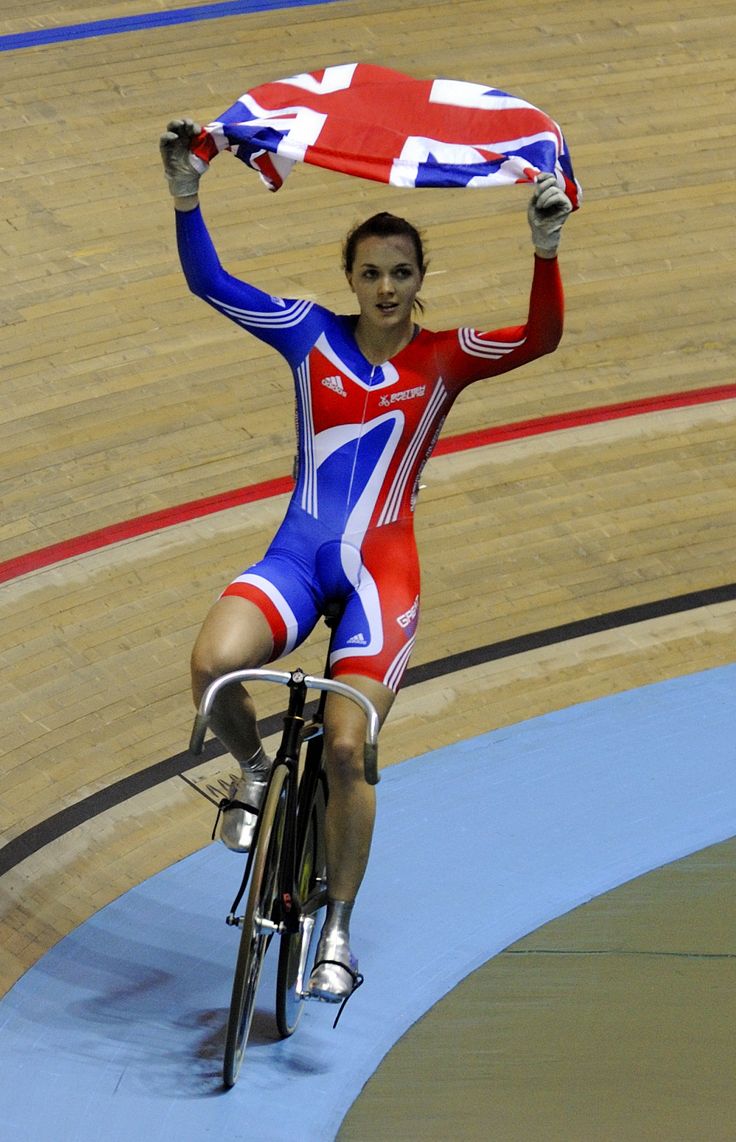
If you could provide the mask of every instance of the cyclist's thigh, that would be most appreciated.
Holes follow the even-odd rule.
[[[396,524],[377,529],[366,536],[362,549],[363,565],[356,585],[347,597],[344,612],[336,630],[331,659],[331,669],[334,677],[355,676],[373,680],[394,693],[398,691],[414,645],[419,613],[419,567],[411,528]]]
[[[320,612],[312,566],[283,546],[277,550],[272,547],[264,558],[235,579],[223,592],[221,601],[233,598],[248,602],[265,620],[271,636],[271,649],[264,661],[271,661],[292,650],[304,640],[315,626]]]
[[[270,660],[273,652],[273,637],[271,628],[264,614],[252,601],[236,596],[223,596],[211,608],[196,639],[192,654],[192,666],[195,677],[201,676],[204,682],[209,678],[213,678],[235,669],[257,667]]]

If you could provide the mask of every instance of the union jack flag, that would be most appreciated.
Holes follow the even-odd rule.
[[[267,83],[247,91],[216,120],[208,125],[192,146],[193,164],[202,172],[218,152],[227,149],[259,174],[269,189],[278,191],[295,162],[301,161],[362,178],[402,187],[470,187],[533,182],[538,172],[553,172],[576,209],[582,196],[561,129],[555,121],[530,103],[488,86],[446,79],[420,80],[372,64],[350,63]]]

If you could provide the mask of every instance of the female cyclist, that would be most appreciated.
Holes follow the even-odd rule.
[[[551,174],[539,175],[527,209],[535,256],[527,323],[486,333],[468,327],[432,333],[415,321],[426,265],[421,236],[411,224],[387,212],[373,216],[353,230],[344,244],[344,271],[357,302],[357,315],[339,316],[312,302],[272,296],[228,274],[220,264],[199,207],[199,176],[189,161],[189,146],[201,129],[189,119],[173,120],[160,140],[164,169],[174,201],[179,254],[189,289],[227,317],[281,353],[294,373],[298,446],[295,487],[284,520],[264,557],[227,586],[205,619],[191,655],[195,703],[212,680],[231,670],[261,666],[294,649],[305,639],[329,604],[339,602],[343,612],[334,634],[330,672],[369,697],[383,721],[392,706],[413,647],[419,613],[419,570],[413,531],[413,509],[419,477],[453,401],[468,384],[509,371],[556,349],[562,333],[563,295],[556,257],[560,231],[572,205]],[[330,694],[325,717],[325,745],[329,792],[327,816],[328,909],[309,986],[314,997],[341,1002],[355,986],[358,966],[349,943],[350,914],[368,861],[375,813],[375,794],[362,777],[364,714],[349,700]],[[240,764],[242,775],[223,804],[220,837],[231,849],[248,850],[271,766],[261,747],[252,700],[245,690],[229,687],[216,704],[212,723],[216,734]]]

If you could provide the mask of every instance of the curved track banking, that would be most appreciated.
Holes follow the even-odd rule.
[[[393,767],[385,775],[375,851],[353,929],[368,977],[334,1033],[332,1009],[309,1004],[295,1038],[277,1042],[272,1029],[274,951],[267,958],[253,1034],[238,1087],[223,1097],[220,1073],[223,1022],[234,950],[233,932],[217,924],[239,880],[242,862],[215,844],[133,889],[61,942],[0,1003],[4,1122],[18,1142],[38,1142],[52,1101],[57,1137],[82,1142],[124,1142],[131,1137],[196,1142],[213,1131],[238,1137],[243,1128],[261,1142],[322,1142],[335,1136],[346,1112],[391,1046],[435,1003],[484,962],[536,928],[634,877],[729,837],[736,824],[736,784],[733,773],[729,709],[736,666],[661,683],[568,709],[453,745]],[[44,1074],[45,1099],[34,1098],[39,1068]],[[452,799],[445,793],[448,766],[454,774]]]
[[[736,582],[671,598],[631,607],[488,645],[409,668],[405,677],[404,689],[434,679],[446,678],[453,673],[483,664],[603,631],[607,631],[667,615],[677,614],[736,599]],[[18,863],[86,821],[144,791],[226,753],[225,749],[213,738],[206,743],[202,756],[195,758],[187,751],[165,759],[62,810],[15,838],[0,849],[0,875],[15,867]],[[262,736],[267,737],[276,732],[280,725],[280,715],[273,715],[261,721]]]
[[[732,2],[708,0],[693,11],[652,0],[610,14],[592,0],[574,5],[446,0],[394,0],[155,1],[43,0],[8,0],[0,17],[0,47],[9,105],[0,242],[8,267],[0,288],[4,452],[0,541],[4,757],[0,781],[3,950],[0,1005],[3,1124],[18,1142],[150,1139],[157,1142],[249,1133],[293,1097],[308,1103],[316,1139],[422,1142],[730,1142],[736,1134],[736,1099],[731,1081],[736,859],[732,706],[736,612],[736,417],[733,339]],[[232,761],[213,740],[195,769],[185,746],[191,721],[186,660],[200,620],[228,577],[262,555],[291,487],[293,387],[280,359],[185,293],[155,141],[168,115],[217,113],[237,93],[270,77],[363,58],[412,74],[484,79],[548,109],[565,129],[586,200],[565,231],[566,334],[554,356],[462,396],[426,472],[417,514],[424,606],[412,666],[382,738],[377,842],[353,932],[366,981],[333,1035],[329,1010],[314,1006],[291,1043],[273,1041],[266,990],[249,1071],[229,1098],[218,1097],[222,1030],[234,957],[233,934],[222,922],[241,863],[207,840]],[[403,192],[304,166],[275,197],[225,157],[207,179],[205,211],[223,263],[267,290],[349,306],[339,266],[339,239],[360,217],[385,208],[410,217],[428,237],[427,318],[431,326],[519,324],[528,298],[529,248],[522,193]],[[285,667],[322,668],[326,635],[321,628]],[[263,694],[263,731],[274,729],[279,699]],[[311,1137],[286,1118],[287,1139]]]

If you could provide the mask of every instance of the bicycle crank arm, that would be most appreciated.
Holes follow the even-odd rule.
[[[300,956],[295,984],[295,994],[301,999],[308,997],[304,985],[307,960],[309,954],[312,935],[317,917],[313,915],[302,917],[300,921],[301,938],[300,951]]]

